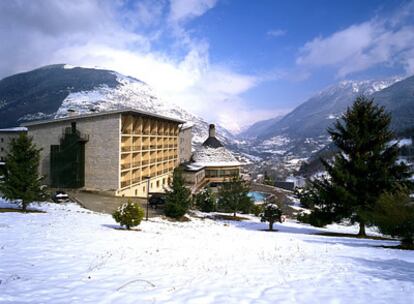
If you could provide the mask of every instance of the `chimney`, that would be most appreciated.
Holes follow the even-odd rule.
[[[72,109],[68,109],[67,112],[69,117],[76,116],[77,114],[76,110]]]
[[[216,133],[215,126],[214,124],[210,124],[209,127],[209,137],[214,137],[214,138],[216,137]]]

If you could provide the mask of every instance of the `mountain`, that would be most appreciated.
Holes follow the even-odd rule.
[[[208,122],[171,103],[167,103],[157,96],[153,89],[145,83],[135,78],[129,77],[110,70],[77,67],[61,64],[47,66],[27,72],[14,75],[0,80],[0,128],[12,127],[28,121],[49,118],[63,117],[68,115],[68,110],[73,110],[79,113],[86,113],[104,111],[125,108],[133,108],[184,120],[193,125],[193,140],[197,145],[208,137]],[[234,138],[232,134],[220,126],[216,127],[219,139],[226,144],[232,142]]]
[[[245,130],[238,134],[239,137],[246,138],[256,138],[258,135],[266,133],[269,128],[270,128],[284,117],[282,116],[277,116],[277,117],[266,120],[260,121],[255,123],[250,126]]]
[[[318,137],[325,134],[326,129],[339,117],[354,100],[359,95],[371,95],[386,88],[396,82],[397,78],[379,81],[343,81],[320,92],[303,103],[281,119],[275,121],[272,125],[268,125],[257,137],[263,139],[268,139],[277,136],[285,136],[294,139],[301,139]]]
[[[414,127],[414,77],[403,79],[395,77],[385,80],[343,81],[317,93],[283,117],[259,122],[249,128],[247,132],[243,133],[246,145],[240,149],[244,148],[245,153],[253,153],[257,155],[259,151],[265,151],[269,154],[281,156],[285,155],[296,156],[300,158],[306,158],[326,146],[330,141],[327,130],[343,113],[353,102],[357,96],[364,95],[374,98],[375,102],[386,107],[386,110],[391,112],[393,116],[392,126],[398,132],[405,128]]]

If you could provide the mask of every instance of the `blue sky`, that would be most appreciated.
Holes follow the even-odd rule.
[[[406,76],[414,74],[414,2],[390,0],[339,1],[203,0],[81,1],[24,0],[0,2],[0,39],[9,43],[0,45],[0,56],[7,59],[0,62],[0,77],[48,64],[64,62],[75,65],[109,68],[138,78],[148,83],[168,102],[172,102],[213,122],[219,123],[236,132],[254,122],[287,112],[321,89],[345,79],[376,79],[399,75]]]

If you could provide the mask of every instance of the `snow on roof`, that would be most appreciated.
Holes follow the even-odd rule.
[[[0,129],[0,132],[27,132],[28,129],[25,127],[14,127],[12,128],[8,128]]]
[[[194,124],[190,122],[187,122],[182,125],[181,130],[183,130],[191,128],[195,125]]]
[[[223,147],[214,148],[206,146],[202,146],[197,149],[193,155],[193,158],[195,165],[200,166],[239,166],[241,165],[230,151]]]
[[[187,171],[198,171],[204,168],[204,166],[202,166],[196,163],[185,163],[187,164],[183,164],[184,169]]]
[[[45,124],[58,122],[62,121],[82,119],[87,118],[100,116],[104,116],[114,114],[134,114],[147,116],[152,117],[159,118],[164,120],[173,121],[180,124],[185,123],[185,121],[178,119],[152,113],[135,109],[128,108],[124,108],[124,109],[104,111],[90,114],[82,114],[71,116],[67,116],[53,119],[28,122],[21,125],[25,126],[29,126]]]

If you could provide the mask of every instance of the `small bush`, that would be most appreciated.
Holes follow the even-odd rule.
[[[308,213],[299,213],[296,219],[300,222],[309,224],[316,227],[323,227],[327,225],[332,223],[332,219],[331,215],[323,212],[317,209],[315,209],[312,213],[306,214]]]
[[[213,192],[208,188],[202,191],[195,196],[194,201],[196,206],[200,211],[205,212],[212,212],[216,211],[216,198]]]
[[[391,236],[400,238],[402,247],[414,249],[414,203],[412,198],[410,198],[408,189],[402,187],[394,193],[385,192],[380,198],[378,202],[373,216],[374,222],[382,233],[391,235]]]
[[[260,215],[261,219],[261,222],[268,222],[269,224],[269,231],[273,231],[273,224],[277,221],[282,222],[282,212],[278,206],[274,203],[268,203],[264,206],[263,211]]]
[[[251,212],[256,216],[261,216],[259,215],[263,212],[264,206],[264,204],[254,204],[251,209]]]
[[[128,201],[128,202],[121,205],[112,215],[116,222],[120,224],[121,226],[125,226],[128,230],[132,227],[137,226],[140,224],[144,216],[144,209],[140,206],[137,204],[130,201]]]

